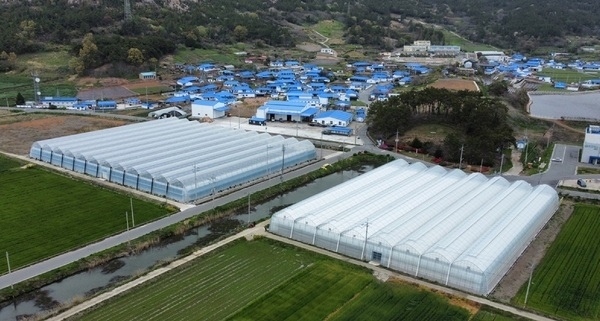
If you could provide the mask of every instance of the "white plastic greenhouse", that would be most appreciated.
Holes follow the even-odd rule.
[[[162,119],[35,142],[30,149],[30,157],[62,167],[66,169],[100,178],[159,196],[182,202],[189,202],[255,179],[274,173],[279,173],[284,169],[316,158],[316,150],[311,142],[254,132],[228,128],[175,118]]]
[[[274,233],[358,259],[377,262],[386,267],[473,293],[488,295],[558,208],[559,201],[556,191],[546,185],[534,187],[523,181],[511,183],[501,177],[488,178],[478,173],[468,175],[459,170],[448,171],[438,166],[428,168],[421,163],[409,164],[403,160],[397,160],[291,206],[273,215],[269,230]]]

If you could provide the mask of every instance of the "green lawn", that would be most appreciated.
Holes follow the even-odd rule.
[[[522,317],[517,316],[509,313],[486,306],[482,306],[480,310],[476,313],[470,321],[513,321],[517,320],[519,321],[523,320],[524,321],[529,319]]]
[[[141,95],[145,95],[146,93],[149,95],[160,94],[164,92],[174,91],[170,87],[166,86],[157,86],[155,87],[142,88],[138,88],[130,89],[130,90],[137,93]],[[143,100],[145,100],[143,96],[139,98]]]
[[[0,155],[0,232],[0,252],[9,251],[10,263],[13,269],[27,265],[101,239],[126,229],[125,211],[130,211],[130,197],[81,181],[74,180],[54,173],[37,166],[23,168],[24,163]],[[167,214],[167,210],[161,206],[134,198],[133,203],[136,226]],[[7,272],[7,266],[3,254],[0,258],[0,274]]]
[[[318,32],[322,35],[328,38],[342,38],[344,31],[344,23],[334,20],[323,20],[312,26],[312,29]]]
[[[195,49],[191,50],[186,48],[179,48],[174,55],[174,61],[180,63],[184,63],[199,64],[205,62],[209,62],[223,64],[227,65],[229,64],[238,66],[244,62],[239,57],[235,55],[231,52],[222,50],[214,49]]]
[[[547,68],[536,74],[536,76],[542,76],[551,77],[554,81],[570,83],[575,82],[582,82],[586,80],[592,79],[596,79],[600,78],[600,73],[585,73],[570,69],[555,69]]]
[[[251,242],[239,241],[225,249],[216,251],[167,274],[159,279],[112,300],[82,316],[76,320],[130,320],[134,317],[141,320],[164,320],[167,315],[169,320],[326,320],[469,320],[471,314],[465,309],[449,304],[446,297],[405,284],[381,282],[375,279],[367,269],[358,267],[291,246],[266,239],[260,239]]]
[[[600,207],[596,206],[578,204],[571,217],[564,225],[556,239],[552,244],[540,265],[534,271],[527,304],[529,308],[539,310],[551,315],[570,320],[598,320],[600,316],[600,269],[598,263],[600,259],[600,233]],[[527,285],[525,284],[513,300],[517,306],[523,306]]]
[[[465,52],[486,51],[495,51],[499,50],[499,49],[490,45],[480,44],[476,44],[447,30],[442,30],[444,36],[444,40],[446,45],[456,45],[461,47],[461,51]]]
[[[600,168],[582,167],[577,167],[577,175],[596,174],[600,174]]]

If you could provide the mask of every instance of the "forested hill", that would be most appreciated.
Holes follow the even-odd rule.
[[[527,51],[538,46],[556,46],[566,50],[593,43],[600,32],[600,1],[588,0],[579,1],[545,0],[454,0],[450,2],[438,0],[247,0],[130,0],[133,14],[131,21],[124,22],[124,0],[0,0],[0,51],[21,53],[39,51],[52,44],[80,44],[85,34],[92,32],[101,41],[113,42],[129,38],[148,43],[160,40],[158,55],[178,44],[194,47],[204,47],[239,42],[253,42],[258,45],[292,46],[303,37],[289,28],[287,22],[299,25],[310,25],[320,20],[332,19],[344,22],[347,42],[388,49],[390,45],[409,41],[423,35],[410,33],[411,20],[419,20],[445,26],[474,41],[494,45],[503,48]],[[426,32],[427,38],[437,43],[444,43],[441,33]]]

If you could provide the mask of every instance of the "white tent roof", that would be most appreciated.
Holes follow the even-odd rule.
[[[339,235],[333,237],[338,243],[345,238],[364,242],[366,236],[369,244],[383,248],[383,252],[408,253],[435,261],[445,262],[451,267],[456,266],[490,275],[495,280],[506,272],[497,270],[508,268],[520,252],[546,222],[558,206],[558,194],[547,185],[532,187],[528,182],[520,181],[511,183],[501,177],[488,178],[478,173],[468,175],[458,169],[449,171],[439,166],[427,167],[421,163],[408,164],[405,160],[397,160],[284,209],[273,216],[271,224],[274,231],[286,229],[282,226],[292,226],[292,232],[301,230],[313,236],[313,244],[317,235]],[[482,285],[482,294],[489,289]]]

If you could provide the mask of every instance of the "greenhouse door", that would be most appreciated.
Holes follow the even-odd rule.
[[[373,251],[372,254],[372,260],[370,260],[376,262],[380,263],[381,262],[382,254],[383,253]]]

